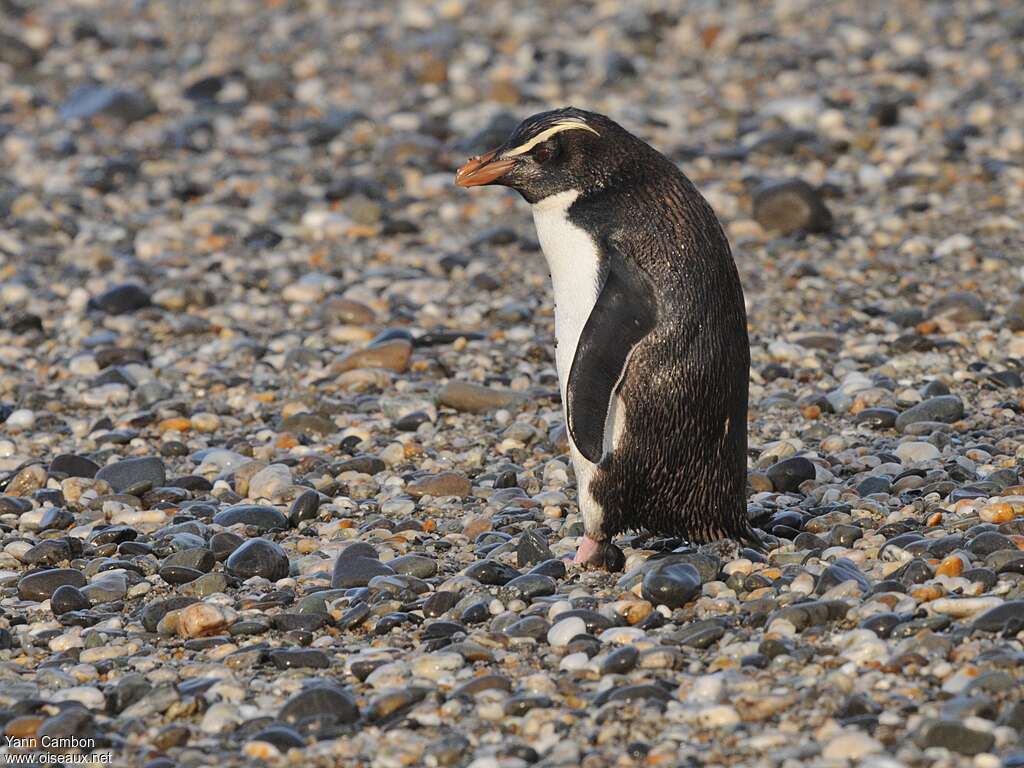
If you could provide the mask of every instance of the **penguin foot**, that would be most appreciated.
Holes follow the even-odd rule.
[[[584,536],[573,562],[581,565],[604,569],[610,572],[617,572],[623,569],[625,562],[625,557],[621,549],[616,546],[613,542],[609,541],[598,542],[588,536]]]
[[[588,536],[584,536],[580,543],[576,554],[573,561],[576,564],[586,564],[592,560],[600,547],[599,543]]]

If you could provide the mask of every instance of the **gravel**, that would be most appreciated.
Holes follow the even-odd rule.
[[[1024,766],[1024,379],[1024,339],[1022,10],[1016,3],[766,4],[487,4],[474,0],[397,4],[254,3],[6,3],[0,3],[0,720],[8,737],[76,736],[117,764],[160,766],[277,764],[491,768],[660,765],[921,766]],[[675,159],[714,206],[732,243],[747,298],[751,343],[748,515],[766,550],[632,534],[620,538],[624,572],[584,571],[570,562],[583,533],[558,394],[550,286],[528,209],[509,192],[457,190],[452,173],[466,158],[500,144],[522,116],[568,103],[607,113]]]

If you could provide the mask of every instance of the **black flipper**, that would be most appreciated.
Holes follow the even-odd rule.
[[[653,329],[656,319],[656,307],[650,289],[610,243],[604,242],[604,249],[608,256],[607,274],[599,296],[579,338],[567,384],[567,418],[569,431],[578,450],[589,462],[599,463],[604,451],[604,427],[614,392],[623,375],[629,355],[635,346]]]

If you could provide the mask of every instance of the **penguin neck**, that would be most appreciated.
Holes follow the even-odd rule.
[[[531,206],[539,241],[551,273],[555,306],[556,360],[560,386],[564,403],[568,377],[580,336],[599,295],[601,278],[601,256],[599,247],[592,235],[571,220],[569,211],[581,194],[576,190],[569,190],[544,198]]]

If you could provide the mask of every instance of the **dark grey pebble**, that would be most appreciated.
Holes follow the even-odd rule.
[[[423,608],[424,616],[428,618],[436,618],[443,615],[452,609],[459,600],[458,593],[447,591],[438,591],[429,596],[424,603]]]
[[[355,699],[348,690],[329,684],[317,684],[296,693],[284,703],[277,718],[287,724],[291,725],[315,718],[338,724],[352,723],[359,719],[359,710]]]
[[[619,701],[628,702],[649,699],[662,703],[670,701],[673,697],[663,688],[654,684],[636,684],[622,687],[613,686],[601,692],[594,700],[594,706],[599,707],[610,701]]]
[[[388,561],[387,565],[397,574],[415,577],[419,579],[427,579],[437,574],[437,562],[432,558],[416,554],[406,554]]]
[[[905,431],[910,425],[921,422],[953,423],[963,418],[965,411],[963,401],[957,395],[941,395],[923,401],[902,412],[897,419],[895,425],[898,430]]]
[[[535,597],[553,595],[557,588],[557,582],[552,578],[545,575],[529,573],[513,578],[502,587],[501,594],[510,598],[517,597],[529,601]]]
[[[671,608],[681,607],[699,595],[701,588],[701,575],[694,566],[686,563],[669,563],[663,566],[652,569],[644,576],[642,584],[642,596],[656,605],[665,605]]]
[[[1015,634],[1024,628],[1024,600],[1012,600],[990,609],[975,618],[972,624],[972,630],[977,631]]]
[[[959,722],[944,720],[926,720],[912,737],[914,742],[919,748],[941,747],[963,755],[974,755],[989,751],[994,744],[994,735],[989,732],[978,731],[971,729]]]
[[[81,86],[72,91],[60,107],[59,114],[62,120],[87,119],[101,115],[118,118],[126,123],[135,122],[153,114],[158,110],[152,101],[145,92],[119,87],[89,84]]]
[[[177,551],[165,558],[162,564],[163,567],[181,566],[194,569],[204,573],[212,570],[216,562],[213,552],[204,547],[193,547]]]
[[[528,637],[537,640],[541,640],[546,636],[550,626],[546,620],[539,616],[528,616],[512,623],[504,629],[504,633],[510,637]]]
[[[725,628],[719,620],[707,619],[689,623],[672,635],[673,642],[679,645],[703,649],[709,647],[723,637],[725,633]]]
[[[72,558],[72,549],[69,540],[62,538],[60,539],[47,539],[33,546],[22,555],[21,560],[28,565],[37,566],[53,566]]]
[[[101,467],[95,462],[85,457],[73,454],[60,454],[51,461],[49,471],[50,475],[63,475],[68,477],[93,478]]]
[[[50,507],[43,514],[38,524],[39,531],[56,530],[65,530],[75,523],[75,516],[68,510],[64,508]]]
[[[289,574],[289,560],[284,550],[277,543],[261,538],[257,538],[247,541],[231,553],[226,562],[226,570],[232,575],[242,579],[258,576],[274,581],[284,578]]]
[[[288,518],[279,510],[270,506],[251,504],[236,504],[218,512],[213,518],[212,523],[226,527],[238,524],[243,524],[264,531],[288,528]]]
[[[463,571],[464,575],[486,585],[503,586],[513,579],[520,575],[518,570],[496,560],[483,560],[472,564]]]
[[[549,559],[535,565],[528,573],[544,575],[556,580],[564,579],[567,573],[565,561],[558,559]]]
[[[264,729],[255,734],[250,740],[270,743],[283,753],[292,748],[302,748],[306,746],[306,742],[302,738],[294,729],[280,725],[275,725]]]
[[[210,537],[209,546],[215,557],[218,562],[222,562],[228,558],[234,551],[244,543],[245,539],[237,534],[229,531],[225,531],[216,533]]]
[[[786,459],[776,463],[767,470],[767,475],[771,481],[776,491],[786,493],[798,491],[800,484],[808,480],[813,480],[817,474],[814,465],[808,458],[798,456]]]
[[[832,587],[849,580],[856,581],[861,590],[867,595],[871,589],[871,583],[859,570],[853,562],[845,558],[840,558],[826,567],[819,577],[816,586],[816,594],[820,595]]]
[[[72,611],[79,611],[86,610],[92,606],[89,601],[78,588],[69,584],[64,584],[56,588],[50,598],[51,609],[54,615],[60,615]]]
[[[295,500],[290,509],[288,517],[290,522],[293,527],[297,527],[300,522],[315,519],[320,505],[320,494],[316,491],[311,489],[301,493]]]
[[[627,674],[635,668],[639,659],[639,650],[633,646],[627,645],[616,649],[607,655],[601,667],[601,674]]]
[[[161,567],[157,574],[168,584],[179,585],[190,583],[195,581],[204,575],[204,572],[197,569],[184,566],[176,566],[172,565]]]
[[[850,607],[844,602],[839,600],[826,600],[824,601],[811,601],[789,605],[779,609],[770,616],[769,622],[778,619],[786,620],[793,624],[799,632],[809,627],[823,625],[844,618]]]
[[[1013,541],[1008,537],[996,531],[991,530],[987,531],[983,531],[970,540],[968,547],[969,551],[982,557],[1004,550],[1009,550],[1018,551]]]
[[[474,678],[456,687],[449,695],[449,699],[470,699],[485,691],[492,690],[499,690],[511,693],[512,684],[507,676],[496,674],[485,674]]]
[[[57,568],[28,574],[20,578],[18,582],[19,598],[39,602],[49,598],[61,585],[68,585],[78,588],[85,587],[86,579],[81,571],[71,568]]]
[[[539,532],[531,529],[520,535],[516,545],[517,564],[520,568],[536,564],[554,558],[546,540]]]
[[[371,611],[370,607],[366,602],[361,602],[347,609],[335,622],[335,626],[338,630],[342,631],[360,626],[368,617]]]
[[[316,649],[300,648],[290,648],[286,649],[277,649],[270,652],[269,658],[278,669],[314,668],[325,669],[331,666],[329,657],[322,651]]]
[[[366,719],[371,722],[376,723],[392,720],[424,699],[429,694],[430,689],[417,686],[410,686],[381,693],[372,699],[366,711]]]
[[[138,457],[125,459],[102,467],[96,473],[96,478],[107,481],[116,493],[122,493],[127,489],[143,483],[149,483],[151,487],[163,486],[166,481],[166,470],[163,460],[158,457]]]
[[[276,614],[270,618],[272,628],[286,632],[298,631],[313,632],[320,629],[326,625],[328,617],[324,614],[312,613],[285,612]]]
[[[876,429],[886,429],[893,428],[900,413],[894,409],[888,408],[865,408],[854,417],[854,423],[859,424],[863,424]]]
[[[755,193],[753,199],[753,216],[764,229],[777,231],[786,234],[798,231],[813,232],[825,232],[832,228],[833,218],[820,193],[805,181],[795,178],[763,185]]]
[[[331,583],[332,588],[343,588],[362,587],[368,585],[371,579],[377,576],[394,575],[395,571],[387,565],[381,562],[372,546],[364,543],[355,543],[340,552],[334,566]]]

